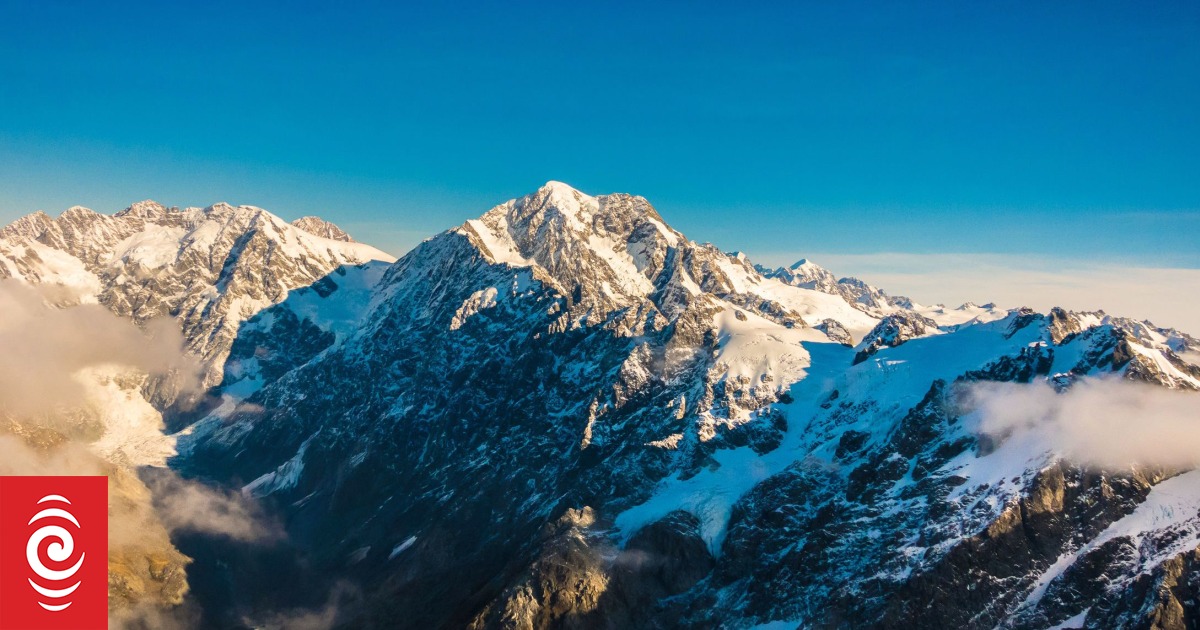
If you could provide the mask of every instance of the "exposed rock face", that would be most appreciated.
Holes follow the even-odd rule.
[[[609,586],[606,563],[596,546],[604,544],[602,536],[589,531],[595,522],[594,512],[586,507],[579,510],[570,509],[554,523],[547,524],[542,532],[539,555],[521,578],[508,588],[469,625],[473,628],[502,627],[528,629],[550,627],[576,628],[589,627],[585,616],[596,611]],[[588,541],[588,537],[599,540]]]
[[[1089,627],[1180,627],[1196,619],[1195,551],[1200,542],[1200,485],[1196,471],[1136,467],[1099,471],[1017,432],[989,433],[966,393],[985,382],[1047,384],[1067,393],[1081,381],[1106,385],[1128,379],[1180,391],[1200,386],[1188,335],[1097,313],[1002,311],[993,306],[925,307],[803,264],[768,278],[743,257],[686,240],[642,198],[625,195],[590,196],[553,182],[423,243],[399,261],[349,264],[343,242],[320,239],[329,256],[280,244],[314,238],[269,217],[228,228],[244,249],[216,247],[221,262],[200,310],[173,307],[188,285],[154,283],[184,272],[166,264],[146,273],[139,290],[117,289],[106,248],[74,244],[72,258],[97,267],[97,295],[120,313],[164,312],[184,322],[193,351],[210,360],[215,406],[180,438],[176,469],[245,490],[278,512],[308,571],[355,585],[363,597],[339,610],[345,627],[591,628],[748,627],[775,621],[807,627],[1047,627],[1066,622]],[[0,237],[0,268],[31,281],[57,282],[46,218],[32,215]],[[231,590],[240,623],[271,625],[254,605],[253,581]],[[125,215],[143,221],[180,212],[140,203]],[[221,302],[231,283],[249,307]],[[210,570],[199,558],[190,572]]]
[[[1035,474],[1025,495],[1008,507],[982,532],[964,542],[930,570],[904,583],[884,611],[880,627],[945,626],[992,626],[1005,620],[1008,612],[1023,600],[1038,577],[1063,553],[1096,536],[1108,526],[1132,512],[1148,494],[1152,483],[1162,480],[1161,474],[1110,475],[1068,467],[1060,463]],[[1066,614],[1059,612],[1055,621],[1062,621],[1080,611],[1068,609]]]
[[[1056,307],[1051,310],[1049,328],[1051,339],[1055,344],[1061,343],[1067,338],[1072,335],[1077,334],[1083,330],[1080,320],[1059,307]]]
[[[295,220],[290,224],[309,233],[326,239],[345,242],[355,242],[349,235],[336,225],[317,216],[306,216]]]
[[[1145,629],[1193,628],[1200,624],[1200,607],[1197,603],[1200,592],[1200,550],[1192,549],[1160,564],[1147,574],[1140,574],[1128,588],[1122,591],[1107,590],[1116,598],[1102,600],[1084,617],[1085,628],[1112,628],[1119,627]]]
[[[141,324],[157,317],[172,317],[181,324],[191,352],[206,363],[206,387],[220,383],[222,365],[241,322],[269,305],[282,301],[292,289],[309,286],[340,266],[361,264],[374,260],[391,261],[391,257],[367,246],[314,236],[307,231],[316,222],[306,221],[306,228],[296,228],[260,208],[219,203],[206,208],[170,209],[151,201],[143,201],[111,216],[75,206],[53,220],[41,212],[24,218],[0,232],[0,278],[12,277],[47,285],[58,285],[72,292],[76,301],[95,301]],[[160,383],[148,394],[159,404],[171,403],[175,395],[171,383]]]
[[[898,312],[884,317],[875,328],[870,331],[860,344],[854,359],[855,364],[860,363],[876,353],[881,347],[896,347],[912,339],[938,331],[937,323],[932,320],[912,312]]]
[[[342,266],[389,258],[373,248],[310,236],[260,209],[217,204],[208,208],[179,210],[146,200],[111,216],[75,206],[54,219],[39,211],[0,230],[0,276],[40,285],[45,298],[60,306],[96,302],[142,326],[159,317],[175,318],[183,330],[188,349],[202,364],[206,384],[219,383],[223,363],[243,319],[286,297],[290,290],[309,286]],[[152,622],[183,601],[189,590],[186,567],[192,561],[177,550],[151,505],[151,493],[134,472],[137,466],[153,465],[174,452],[169,439],[161,434],[162,418],[158,411],[177,401],[184,380],[179,374],[147,379],[146,375],[94,369],[76,376],[87,382],[88,402],[80,409],[63,409],[35,418],[0,417],[10,432],[48,454],[91,442],[91,451],[73,454],[71,466],[93,465],[92,474],[106,474],[110,480],[110,526],[109,589],[115,626]],[[42,474],[62,472],[48,464]]]
[[[850,346],[854,345],[853,336],[840,323],[833,319],[827,319],[814,327],[825,333],[832,340],[843,345]]]
[[[133,473],[124,468],[114,467],[110,472],[110,529],[117,528],[109,553],[109,607],[113,612],[145,606],[166,609],[181,604],[189,589],[185,567],[192,561],[174,547],[165,528],[153,512],[150,491]]]

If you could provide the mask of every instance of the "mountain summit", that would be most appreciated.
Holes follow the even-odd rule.
[[[1103,313],[922,305],[804,261],[782,269],[765,269],[673,230],[645,198],[622,194],[594,196],[551,182],[427,240],[395,262],[376,250],[338,238],[324,221],[291,225],[258,208],[226,206],[180,210],[140,204],[115,218],[75,209],[56,219],[32,214],[0,232],[0,272],[30,283],[61,283],[135,321],[166,314],[182,323],[190,351],[206,362],[206,406],[183,415],[171,467],[254,498],[284,524],[308,586],[358,594],[337,612],[347,627],[783,627],[1153,627],[1161,620],[1200,621],[1192,584],[1200,566],[1200,478],[1185,458],[1163,459],[1169,448],[1142,450],[1123,461],[1127,439],[1103,440],[1111,431],[1081,430],[1075,409],[1110,429],[1162,431],[1143,408],[1179,428],[1200,387],[1195,337]],[[271,624],[274,593],[215,542],[194,552],[200,602],[208,625]],[[146,388],[151,402],[173,415],[162,388]]]
[[[347,242],[354,242],[350,236],[338,226],[317,216],[306,216],[292,222],[292,225],[311,234],[332,240]]]
[[[0,231],[0,278],[15,277],[27,282],[60,286],[70,291],[77,302],[97,302],[140,323],[165,315],[179,320],[192,351],[207,364],[207,386],[220,381],[220,367],[242,320],[285,298],[290,290],[311,285],[341,265],[355,265],[374,260],[391,261],[395,258],[371,247],[354,243],[332,224],[309,217],[299,228],[260,208],[219,203],[205,208],[171,208],[147,199],[110,216],[77,206],[67,209],[55,220],[40,212],[22,218]],[[329,238],[313,233],[313,228],[335,237]]]

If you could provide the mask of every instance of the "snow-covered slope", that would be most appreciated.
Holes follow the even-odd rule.
[[[110,598],[114,615],[129,613],[132,606],[178,606],[188,589],[185,568],[190,560],[174,548],[150,506],[151,493],[132,471],[142,466],[161,467],[176,454],[176,439],[164,432],[163,410],[190,405],[206,387],[220,382],[225,359],[245,320],[296,292],[327,291],[337,284],[330,277],[353,277],[364,283],[378,279],[380,273],[368,270],[372,264],[386,266],[392,258],[368,246],[357,244],[333,225],[311,216],[291,225],[261,209],[218,204],[205,208],[176,209],[145,201],[110,216],[75,206],[54,219],[39,211],[0,229],[0,282],[37,284],[37,296],[57,307],[97,303],[145,328],[152,336],[172,326],[183,329],[184,348],[154,341],[154,352],[173,354],[176,370],[149,375],[124,364],[123,358],[140,355],[136,350],[110,357],[82,348],[60,349],[89,359],[71,377],[81,388],[79,400],[42,401],[55,410],[30,416],[5,405],[0,411],[0,438],[23,440],[50,454],[57,447],[83,442],[100,458],[110,479],[114,527],[128,527],[127,520],[138,520],[139,533],[119,533],[110,554]],[[5,361],[57,364],[56,349],[47,348],[43,357],[5,357]],[[348,305],[328,311],[329,325],[335,328],[346,320]],[[186,353],[199,364],[200,390],[195,390],[189,360],[176,354]],[[84,467],[84,455],[72,454],[72,467]],[[17,461],[17,471],[34,463]],[[0,299],[8,299],[12,292],[0,292]]]
[[[1117,469],[1096,466],[1049,439],[1058,434],[1017,422],[997,433],[988,408],[971,397],[986,383],[1015,383],[1050,396],[1137,383],[1193,400],[1200,383],[1194,337],[1102,313],[921,305],[806,262],[772,271],[679,234],[641,196],[591,196],[554,181],[426,241],[395,263],[313,219],[291,226],[255,208],[174,211],[142,203],[107,221],[70,211],[81,235],[67,248],[56,220],[34,214],[0,232],[0,268],[33,282],[58,283],[140,321],[164,312],[183,322],[190,348],[208,361],[208,405],[178,437],[175,468],[241,489],[277,510],[307,565],[357,587],[363,598],[343,608],[340,621],[354,627],[696,627],[1048,627],[1068,621],[1093,627],[1146,625],[1151,618],[1199,619],[1196,602],[1185,591],[1197,562],[1189,467],[1141,463]],[[220,576],[232,597],[264,588],[201,559],[193,570]],[[220,622],[271,623],[251,609]]]
[[[787,285],[811,289],[840,297],[848,304],[854,308],[878,318],[904,311],[912,312],[934,321],[940,327],[958,326],[993,321],[1005,317],[1008,311],[991,304],[980,306],[967,302],[953,309],[942,305],[926,306],[904,296],[893,296],[857,278],[851,277],[838,278],[828,270],[807,259],[802,259],[789,267],[772,269],[757,265],[756,269],[765,277],[774,279]]]
[[[1185,334],[1106,316],[979,307],[926,307],[856,282],[829,281],[810,262],[792,269],[796,278],[760,272],[746,258],[693,242],[669,227],[644,199],[625,195],[590,196],[554,182],[423,243],[384,272],[377,283],[346,280],[346,286],[375,287],[328,294],[301,291],[251,320],[230,354],[220,409],[183,437],[181,467],[245,484],[247,491],[280,505],[314,554],[372,593],[350,623],[471,626],[562,626],[580,618],[626,626],[748,627],[767,622],[821,626],[938,626],[1051,625],[1079,614],[1093,599],[1045,610],[1023,602],[1058,556],[1073,553],[1139,505],[1165,474],[1153,470],[1097,471],[1035,441],[986,435],[980,415],[957,402],[974,382],[1040,383],[1066,390],[1079,381],[1147,383],[1187,391],[1200,369],[1180,357],[1195,347]],[[1171,600],[1150,598],[1137,605],[1171,606]]]
[[[40,212],[23,218],[0,231],[0,278],[12,277],[45,285],[63,287],[70,299],[82,302],[97,302],[140,323],[165,315],[179,320],[192,351],[206,363],[206,386],[219,383],[221,365],[240,323],[266,307],[284,300],[288,291],[310,285],[340,266],[352,266],[375,260],[390,261],[395,258],[369,246],[351,242],[339,228],[310,216],[291,225],[261,208],[220,203],[204,208],[167,208],[152,201],[141,201],[111,216],[80,207],[70,208],[55,220]]]

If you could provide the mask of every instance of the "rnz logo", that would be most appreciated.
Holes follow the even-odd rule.
[[[51,494],[38,499],[38,505],[47,504],[53,506],[42,509],[30,519],[29,525],[42,524],[31,536],[26,545],[26,558],[29,566],[38,579],[29,578],[29,585],[40,595],[55,603],[42,602],[38,597],[38,604],[44,609],[51,612],[59,612],[69,608],[72,602],[69,598],[82,584],[82,580],[70,581],[77,576],[86,558],[86,552],[79,552],[77,561],[66,570],[50,569],[42,559],[43,541],[52,540],[44,549],[48,560],[54,563],[67,563],[76,556],[73,533],[55,521],[70,523],[78,531],[80,524],[70,511],[71,501],[61,495]],[[39,585],[40,581],[53,584],[55,588]]]
[[[84,630],[107,627],[107,477],[0,477],[0,503],[4,508],[0,518],[0,630]]]

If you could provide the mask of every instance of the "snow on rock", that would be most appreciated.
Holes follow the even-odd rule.
[[[1200,547],[1200,521],[1196,518],[1200,512],[1200,470],[1192,470],[1166,480],[1153,487],[1147,497],[1129,514],[1114,522],[1085,544],[1063,555],[1039,576],[1034,587],[1018,609],[1018,613],[1035,607],[1046,594],[1048,588],[1070,568],[1107,543],[1119,539],[1127,540],[1129,549],[1135,550],[1136,557],[1131,560],[1136,572],[1121,576],[1121,581],[1126,582],[1149,571],[1174,555]]]
[[[456,330],[462,326],[468,318],[482,310],[496,306],[496,299],[498,292],[497,287],[489,287],[483,290],[472,293],[468,299],[464,301],[455,314],[455,316],[450,325],[450,330]]]
[[[387,557],[389,561],[394,559],[406,550],[410,548],[417,540],[417,536],[410,536],[410,537],[395,545]]]
[[[219,383],[222,364],[239,325],[254,314],[285,299],[289,290],[311,285],[339,267],[395,258],[366,245],[318,236],[290,224],[260,208],[219,203],[205,208],[170,208],[145,200],[111,216],[74,206],[55,220],[37,213],[18,221],[0,233],[0,274],[42,284],[59,284],[77,293],[81,301],[96,301],[140,323],[162,316],[174,316],[183,328],[191,351],[206,363],[206,384]]]
[[[276,469],[257,478],[242,488],[242,492],[250,496],[263,497],[278,491],[296,487],[304,470],[304,456],[312,440],[316,438],[318,434],[314,434],[303,442],[293,457],[285,462]]]
[[[138,390],[144,378],[134,374],[129,374],[115,366],[89,368],[77,374],[76,378],[84,388],[87,404],[104,428],[103,436],[91,444],[91,449],[109,461],[133,467],[146,466],[165,466],[168,458],[176,454],[174,439],[165,434],[161,413],[148,403]]]
[[[346,242],[354,242],[350,235],[336,225],[319,217],[313,216],[306,216],[293,221],[292,225],[311,234],[331,240]]]
[[[898,346],[912,339],[931,334],[941,334],[935,321],[912,312],[897,312],[886,316],[865,336],[859,346],[859,350],[855,357],[855,363],[862,362],[883,348]]]
[[[1200,344],[1187,334],[1101,313],[1007,311],[991,305],[925,306],[802,261],[785,270],[768,270],[674,231],[644,198],[621,194],[590,196],[556,181],[425,241],[398,261],[341,237],[329,224],[308,218],[289,224],[260,209],[223,204],[183,210],[145,201],[111,217],[76,207],[57,219],[33,214],[0,231],[0,275],[65,287],[138,322],[169,315],[181,322],[191,352],[208,362],[209,389],[203,418],[164,440],[154,406],[170,400],[155,386],[91,373],[95,401],[109,411],[97,450],[145,466],[172,456],[199,476],[243,486],[249,496],[269,496],[296,532],[339,532],[317,542],[314,557],[339,559],[319,568],[339,577],[350,557],[368,598],[432,627],[498,610],[522,623],[544,613],[556,623],[577,614],[627,615],[650,624],[707,627],[715,621],[728,627],[836,626],[850,619],[878,627],[991,627],[1014,620],[1039,628],[1074,619],[1095,627],[1106,606],[1136,590],[1130,586],[1199,544],[1195,472],[1097,471],[1068,461],[1034,430],[989,435],[960,394],[978,382],[1040,383],[1052,395],[1088,380],[1136,380],[1185,391],[1200,384],[1200,369],[1188,361]],[[1099,553],[1128,541],[1102,581],[1115,591],[1076,589]],[[619,597],[602,597],[580,585],[603,585]],[[371,549],[386,550],[395,562],[372,561]],[[411,584],[422,584],[421,598],[406,595]]]

